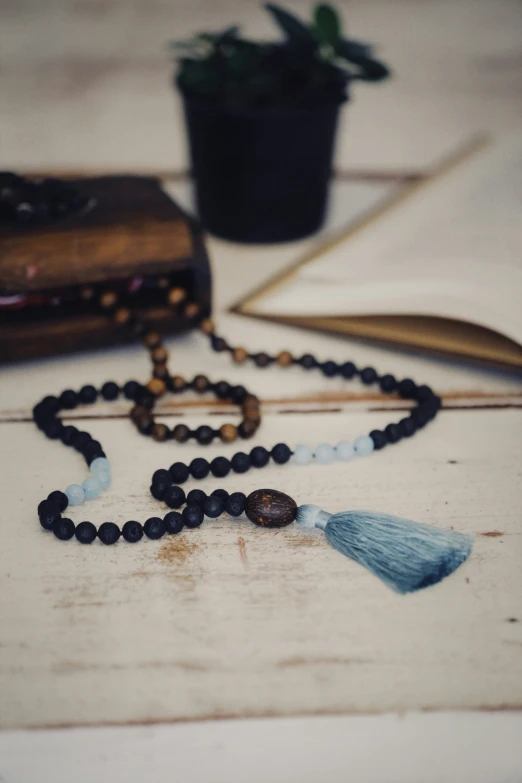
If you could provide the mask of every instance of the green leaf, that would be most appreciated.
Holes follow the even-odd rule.
[[[319,40],[336,48],[341,40],[341,24],[339,16],[333,7],[326,4],[320,4],[314,8],[314,21],[315,27]]]
[[[283,31],[289,40],[296,43],[316,43],[311,29],[295,16],[275,4],[268,3],[264,6],[272,15],[279,26]]]

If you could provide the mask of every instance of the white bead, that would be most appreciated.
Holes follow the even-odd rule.
[[[90,465],[90,470],[92,474],[97,475],[101,471],[106,471],[110,473],[111,469],[110,463],[108,459],[104,457],[99,457],[94,459]]]
[[[297,445],[294,449],[294,462],[299,465],[304,465],[308,464],[312,461],[313,457],[313,453],[312,449],[308,446],[304,445]]]
[[[350,441],[345,440],[338,443],[335,449],[337,459],[341,461],[349,461],[355,456],[355,452],[354,447]]]
[[[95,477],[101,486],[102,490],[106,490],[110,487],[111,483],[111,475],[109,471],[102,471],[100,470]]]
[[[78,484],[72,484],[67,487],[65,491],[70,505],[79,505],[83,502],[85,498],[85,494],[83,488]]]
[[[374,446],[373,441],[371,437],[367,435],[363,435],[356,438],[354,442],[354,447],[356,452],[358,456],[365,456],[369,454],[374,450]]]
[[[335,457],[335,450],[331,445],[326,443],[322,443],[317,446],[315,450],[315,455],[316,461],[322,464],[328,464],[334,461]]]
[[[86,479],[82,484],[82,487],[84,491],[85,497],[88,500],[97,498],[101,494],[102,490],[102,486],[100,482],[96,477]]]

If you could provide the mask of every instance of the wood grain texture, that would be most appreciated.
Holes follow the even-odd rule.
[[[209,522],[178,537],[131,546],[120,543],[111,548],[61,543],[40,530],[33,508],[48,491],[83,478],[86,469],[64,447],[47,441],[30,424],[2,422],[3,481],[9,488],[3,515],[0,597],[2,644],[0,655],[1,726],[17,727],[170,721],[239,716],[343,713],[410,709],[521,708],[522,546],[519,521],[520,493],[520,411],[446,411],[423,433],[386,451],[349,464],[311,467],[275,466],[228,480],[206,480],[201,486],[208,490],[220,485],[249,493],[261,484],[283,489],[301,502],[315,502],[332,512],[351,507],[384,511],[477,534],[472,559],[442,584],[411,597],[398,597],[367,572],[330,548],[319,531],[305,534],[293,525],[278,531],[260,529],[244,521]],[[158,445],[139,437],[126,421],[91,421],[89,430],[102,441],[116,468],[113,488],[103,497],[70,514],[75,520],[146,519],[162,507],[146,492],[152,470],[202,452],[193,446]],[[389,413],[269,416],[261,436],[252,443],[276,443],[283,433],[289,444],[351,438],[389,420]],[[225,446],[208,450],[209,456],[236,450]],[[30,481],[27,472],[27,453],[31,454]]]

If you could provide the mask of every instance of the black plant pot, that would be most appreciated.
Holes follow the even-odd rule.
[[[213,234],[231,240],[248,243],[270,243],[294,240],[313,234],[323,225],[325,215],[339,105],[263,108],[231,108],[185,98],[184,105],[188,132],[192,172],[195,179],[198,212],[204,227]]]

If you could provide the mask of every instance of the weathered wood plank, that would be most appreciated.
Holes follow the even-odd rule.
[[[82,478],[85,468],[62,446],[46,441],[29,423],[0,424],[4,452],[2,470],[5,487],[0,575],[2,645],[0,653],[1,726],[15,727],[167,721],[214,717],[337,713],[413,709],[472,708],[513,708],[522,706],[522,640],[520,500],[520,411],[446,411],[424,433],[389,450],[343,466],[270,468],[225,481],[223,485],[248,491],[262,485],[282,488],[301,502],[315,501],[332,510],[367,507],[478,534],[472,559],[444,583],[412,597],[398,597],[362,569],[329,548],[319,534],[304,535],[293,526],[279,531],[261,530],[245,522],[224,521],[157,542],[84,548],[73,542],[62,544],[40,530],[33,509],[46,492]],[[201,449],[159,445],[139,437],[125,421],[90,422],[89,430],[101,439],[115,466],[114,486],[106,496],[71,514],[74,519],[146,519],[161,507],[146,491],[153,469],[201,453]],[[389,413],[269,416],[258,442],[320,442],[355,436],[389,420]],[[233,452],[233,447],[215,447],[210,454]],[[221,482],[210,479],[201,486],[210,490]]]

